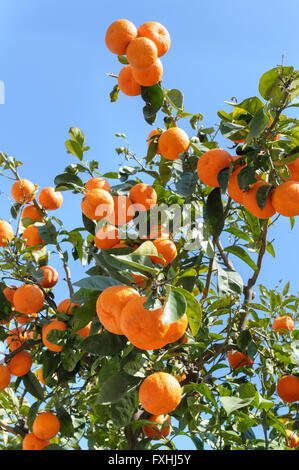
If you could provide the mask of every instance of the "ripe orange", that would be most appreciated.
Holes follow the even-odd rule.
[[[178,406],[181,401],[182,395],[181,387],[176,378],[169,374],[164,372],[156,372],[145,378],[140,387],[139,392],[139,400],[142,406],[148,413],[156,415],[167,414],[174,410]]]
[[[256,195],[259,188],[265,185],[269,185],[270,184],[261,180],[254,183],[248,191],[244,191],[243,198],[243,203],[246,209],[252,214],[257,217],[261,219],[267,219],[273,216],[276,211],[273,206],[271,200],[271,196],[269,192],[267,200],[265,207],[261,210],[257,204]]]
[[[180,154],[187,151],[190,145],[190,141],[188,136],[186,132],[182,129],[177,127],[172,127],[163,132],[160,137],[158,143],[158,153],[168,160],[174,160],[178,159]]]
[[[25,241],[26,247],[39,247],[37,248],[38,250],[40,245],[45,245],[44,241],[39,234],[38,228],[34,225],[33,224],[28,226],[27,226],[22,235],[22,239]]]
[[[232,160],[231,155],[227,151],[217,148],[209,150],[202,155],[200,157],[197,164],[197,170],[198,176],[202,183],[212,187],[219,187],[219,185],[217,177],[220,171],[224,169],[229,167]]]
[[[107,217],[107,221],[112,224],[119,226],[123,225],[127,223],[134,217],[135,211],[134,207],[131,200],[127,196],[121,195],[123,196],[113,196],[114,205],[114,209],[112,213]]]
[[[9,369],[11,374],[15,376],[23,376],[27,374],[30,370],[32,365],[32,359],[31,355],[28,351],[24,350],[22,350],[14,355],[9,361],[8,363],[8,367]]]
[[[133,69],[131,65],[125,65],[120,71],[118,77],[118,85],[119,89],[126,95],[129,96],[137,96],[141,94],[141,87],[140,85],[136,80],[133,75]]]
[[[11,375],[9,367],[2,364],[0,364],[0,391],[3,390],[8,387],[9,384],[11,379]]]
[[[42,216],[38,210],[34,205],[35,204],[30,204],[26,206],[25,206],[22,212],[21,218],[24,219],[24,218],[28,218],[34,221],[37,221],[44,222],[44,220]]]
[[[110,185],[107,180],[101,177],[93,177],[85,183],[85,186],[87,190],[98,189],[103,189],[109,192],[111,189]]]
[[[81,209],[84,215],[90,219],[95,220],[100,220],[106,217],[112,213],[114,206],[113,199],[111,195],[108,191],[99,188],[95,188],[86,192],[84,197],[81,203]]]
[[[30,284],[25,284],[19,287],[18,287],[14,295],[13,301],[16,311],[25,314],[31,314],[36,313],[40,311],[44,304],[44,295],[42,291],[38,286]]]
[[[64,322],[57,320],[53,320],[48,324],[47,324],[42,327],[42,341],[45,346],[50,350],[56,352],[61,352],[63,347],[50,342],[47,340],[47,336],[50,331],[54,329],[56,330],[60,330],[61,331],[66,330],[66,325]]]
[[[35,185],[30,181],[26,179],[20,179],[13,184],[11,190],[11,194],[13,198],[17,203],[22,204],[28,203],[32,201],[34,198],[35,189]]]
[[[8,245],[12,240],[14,237],[14,232],[12,226],[8,222],[1,220],[0,221],[0,247],[4,247]]]
[[[32,429],[34,434],[40,439],[45,440],[50,439],[56,436],[60,429],[60,422],[56,415],[50,412],[43,412],[36,417],[33,423]]]
[[[277,393],[281,400],[288,403],[292,403],[299,400],[299,377],[292,375],[283,375],[277,382]]]
[[[147,297],[135,296],[126,303],[121,312],[120,319],[120,329],[133,345],[140,349],[147,350],[152,350],[161,348],[168,344],[177,340],[183,335],[188,325],[187,317],[185,314],[176,322],[169,324],[163,324],[162,317],[164,307],[150,311],[145,309],[143,304],[147,301]]]
[[[41,269],[44,273],[44,277],[41,283],[42,287],[47,288],[51,288],[55,286],[57,284],[58,280],[58,273],[55,268],[52,267],[47,265],[48,266],[44,266],[40,267],[40,271]]]
[[[157,60],[158,56],[158,51],[156,46],[153,41],[145,37],[137,37],[130,42],[127,48],[126,52],[127,60],[131,66],[137,69],[146,69],[150,67]]]
[[[63,202],[63,197],[61,192],[55,191],[55,188],[51,187],[46,187],[40,192],[39,197],[39,202],[42,207],[47,210],[55,210],[61,207],[61,206]]]
[[[275,188],[272,195],[272,205],[275,210],[280,214],[284,216],[295,216],[299,215],[299,182],[290,180],[287,180]]]
[[[16,322],[22,325],[26,324],[26,323],[34,321],[34,320],[37,316],[37,313],[33,313],[29,315],[27,314],[22,315],[17,312],[16,311],[15,318]]]
[[[69,298],[67,298],[60,302],[57,308],[58,312],[62,314],[67,314],[71,315],[73,307],[77,307],[81,308],[81,305],[77,303],[71,303],[71,299]]]
[[[230,350],[228,354],[228,360],[229,364],[232,369],[237,369],[241,367],[248,366],[252,366],[253,362],[251,358],[238,351],[236,351]]]
[[[227,189],[229,196],[236,202],[242,205],[243,205],[243,198],[244,190],[239,188],[238,179],[238,175],[243,168],[245,168],[245,165],[241,165],[234,169],[229,179]]]
[[[12,329],[6,339],[6,342],[8,347],[10,351],[13,351],[17,349],[25,342],[25,338],[23,334],[25,328],[19,327]]]
[[[130,189],[129,196],[130,200],[134,203],[136,210],[141,211],[145,211],[149,210],[154,207],[157,202],[157,194],[154,188],[147,184],[143,183],[139,183],[135,185]]]
[[[157,59],[149,68],[145,69],[137,69],[133,67],[132,68],[132,73],[133,77],[138,84],[142,86],[148,87],[152,86],[156,84],[161,80],[163,73],[163,67],[162,63],[160,59]]]
[[[160,263],[166,267],[170,263],[175,259],[177,255],[177,251],[175,243],[171,240],[164,238],[159,238],[152,240],[152,242],[156,248],[159,255],[162,255],[163,259],[157,256],[150,256],[150,258],[154,264]]]
[[[167,422],[171,425],[171,419],[169,415],[152,415],[147,419],[150,421],[154,423],[156,423],[162,426],[162,429],[161,427],[146,425],[143,426],[142,429],[146,437],[157,440],[164,438],[168,436],[170,432],[170,426],[163,426],[165,425],[163,424]]]
[[[290,163],[287,165],[289,169],[290,173],[290,179],[293,181],[299,181],[299,158],[294,161]]]
[[[125,19],[121,19],[112,23],[108,28],[106,32],[105,39],[106,45],[109,50],[113,53],[119,55],[123,55],[126,53],[127,47],[130,42],[137,37],[137,29],[133,23]]]
[[[43,371],[42,367],[38,369],[37,373],[37,377],[40,382],[44,385],[45,385],[45,382],[43,376]]]
[[[94,242],[98,249],[109,249],[113,247],[120,241],[120,233],[118,228],[112,225],[106,225],[101,228],[101,229],[97,231],[95,235]]]
[[[41,450],[45,448],[45,447],[49,445],[49,440],[42,440],[37,437],[33,432],[31,432],[26,435],[23,440],[22,445],[22,449],[25,450],[31,450],[29,451],[37,450]]]
[[[90,329],[92,322],[89,322],[86,326],[77,331],[76,334],[77,334],[84,338],[88,337],[90,332]]]
[[[112,333],[122,335],[123,333],[120,324],[120,318],[122,310],[130,299],[135,297],[139,298],[139,294],[136,290],[131,287],[126,286],[122,285],[109,287],[102,292],[99,296],[97,300],[96,307],[97,314],[99,319],[101,323],[106,329]]]
[[[289,316],[282,316],[274,319],[273,324],[272,326],[274,331],[277,331],[281,334],[283,334],[294,329],[294,323],[293,319]]]
[[[176,376],[176,378],[180,383],[186,380],[187,377],[185,373],[184,373],[181,375]]]
[[[138,37],[146,37],[154,42],[157,48],[158,52],[158,57],[163,56],[169,50],[171,41],[169,33],[165,27],[161,24],[155,21],[150,21],[141,25],[138,29]]]
[[[16,290],[18,287],[14,285],[12,286],[6,286],[3,291],[3,293],[6,298],[10,303],[14,308],[13,299],[14,295]]]
[[[292,449],[295,449],[299,444],[299,437],[295,432],[290,430],[286,430],[286,440],[285,442],[286,446]]]

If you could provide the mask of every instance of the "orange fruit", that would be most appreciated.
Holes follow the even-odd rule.
[[[62,314],[67,314],[71,315],[73,307],[77,307],[81,308],[81,305],[77,303],[71,303],[71,299],[70,298],[66,298],[68,299],[65,299],[61,302],[59,304],[57,308],[58,312]]]
[[[32,428],[33,432],[39,439],[46,440],[50,439],[56,436],[60,429],[60,422],[56,415],[50,412],[43,412],[36,417],[33,423]]]
[[[14,306],[13,302],[13,298],[16,290],[18,287],[14,285],[12,286],[6,286],[3,291],[3,293],[6,298],[10,303],[13,307]]]
[[[61,192],[55,191],[55,188],[51,187],[46,187],[40,192],[39,197],[39,202],[42,207],[47,210],[55,210],[61,207],[61,206],[63,202],[63,197]]]
[[[293,319],[289,316],[282,316],[274,319],[272,326],[274,331],[277,331],[281,334],[283,334],[294,329],[294,323]]]
[[[87,190],[98,189],[103,189],[109,192],[111,189],[110,185],[107,180],[101,177],[93,177],[85,183],[85,187]]]
[[[61,352],[63,347],[50,342],[47,340],[47,336],[50,331],[54,329],[55,330],[59,330],[61,331],[66,330],[66,324],[63,322],[55,319],[50,322],[50,323],[43,326],[42,329],[42,341],[45,346],[50,350],[56,352]]]
[[[185,373],[184,373],[181,375],[176,376],[176,378],[180,383],[186,380],[187,377]]]
[[[113,196],[114,205],[114,209],[112,213],[107,217],[107,221],[112,224],[119,226],[123,225],[127,223],[134,217],[135,211],[134,207],[131,200],[127,196],[121,195],[123,196]]]
[[[120,329],[133,345],[140,349],[147,350],[152,350],[161,348],[168,344],[177,340],[183,335],[188,325],[187,317],[185,314],[176,322],[169,324],[165,324],[162,322],[163,306],[158,309],[149,311],[145,309],[143,304],[147,301],[147,297],[135,296],[128,301],[121,311],[120,320]]]
[[[11,379],[11,373],[9,367],[2,364],[0,364],[0,391],[3,390],[8,387],[9,384]]]
[[[213,187],[219,187],[218,179],[217,178],[220,171],[224,169],[229,167],[232,160],[231,155],[227,151],[217,148],[209,150],[202,155],[200,157],[197,164],[197,171],[200,181],[206,185]]]
[[[280,214],[284,216],[295,216],[299,215],[299,182],[290,180],[287,180],[279,185],[273,190],[272,197],[272,205],[275,210]]]
[[[288,403],[292,403],[299,400],[299,377],[292,375],[283,375],[277,382],[277,393],[281,400]]]
[[[158,57],[163,56],[169,50],[171,41],[169,33],[165,27],[161,24],[155,21],[148,21],[140,26],[138,29],[138,37],[146,37],[154,42],[157,48],[158,52]]]
[[[92,322],[89,323],[85,326],[76,332],[76,334],[77,334],[84,338],[88,337],[90,332],[90,329]]]
[[[175,243],[173,241],[166,238],[157,238],[153,240],[152,241],[152,242],[156,248],[159,255],[162,255],[163,259],[158,256],[150,256],[151,261],[155,264],[159,263],[165,266],[165,267],[175,259],[177,255],[177,251]]]
[[[251,358],[238,351],[236,351],[230,350],[228,354],[228,360],[229,364],[232,369],[237,369],[241,367],[248,366],[252,366],[253,362]]]
[[[127,48],[126,52],[127,60],[131,66],[137,69],[146,69],[150,67],[157,60],[158,56],[158,51],[156,46],[153,41],[145,37],[137,37],[130,42]]]
[[[106,329],[112,333],[122,335],[123,333],[120,324],[120,318],[122,310],[127,303],[131,298],[139,297],[139,293],[131,287],[126,286],[122,285],[118,285],[109,287],[102,292],[99,296],[97,300],[96,307],[96,311],[99,319],[101,323]]]
[[[8,245],[12,240],[14,237],[14,232],[12,226],[8,222],[1,220],[0,221],[0,247],[4,247]]]
[[[136,81],[133,75],[133,69],[131,65],[125,65],[120,71],[118,77],[118,86],[119,88],[125,95],[130,96],[137,96],[141,94],[141,88],[140,84]]]
[[[132,73],[133,77],[138,84],[142,86],[148,87],[152,86],[156,84],[161,80],[163,73],[163,67],[162,63],[160,59],[157,59],[151,66],[146,69],[137,69],[133,67],[132,68]]]
[[[162,238],[166,238],[168,239],[170,235],[169,231],[162,225],[157,225],[152,228],[148,237],[146,238],[151,239]]]
[[[136,210],[141,211],[145,211],[149,210],[156,205],[157,201],[157,194],[154,188],[147,184],[143,183],[138,183],[131,188],[129,194],[129,199],[134,203]]]
[[[26,247],[38,247],[39,250],[39,245],[45,245],[45,244],[44,240],[40,237],[38,229],[34,224],[27,226],[22,235],[22,239],[25,241]]]
[[[13,301],[16,311],[25,314],[31,314],[36,313],[40,311],[44,304],[44,295],[42,291],[38,286],[30,284],[25,284],[19,287],[18,287],[14,295]]]
[[[152,415],[148,418],[147,419],[153,423],[154,423],[158,424],[162,426],[162,428],[161,427],[146,425],[145,424],[142,428],[144,435],[149,438],[158,440],[164,438],[168,436],[170,432],[170,426],[164,426],[163,425],[167,422],[171,425],[171,419],[169,415],[164,415],[160,414],[162,415]]]
[[[178,159],[180,154],[187,151],[190,145],[190,141],[188,136],[186,132],[182,129],[178,127],[172,127],[163,132],[160,137],[158,143],[158,153],[168,160],[174,160]]]
[[[289,448],[294,449],[299,446],[299,437],[295,432],[290,430],[286,430],[286,439],[285,443],[287,447],[291,447]]]
[[[37,316],[37,313],[33,313],[29,315],[27,314],[22,315],[17,312],[16,311],[15,318],[16,322],[22,325],[26,324],[26,323],[34,321],[34,320]]]
[[[47,288],[51,288],[55,286],[57,284],[58,280],[58,273],[55,268],[54,268],[50,266],[43,266],[39,268],[44,272],[44,276],[42,281],[41,283],[42,287]]]
[[[13,198],[17,203],[22,204],[28,203],[32,201],[34,198],[35,189],[35,185],[30,181],[26,179],[20,179],[13,184],[11,190],[11,194]]]
[[[119,55],[125,55],[129,42],[137,37],[137,29],[133,23],[125,19],[121,19],[113,22],[108,28],[106,32],[105,38],[105,42],[108,49],[113,53]]]
[[[44,440],[40,439],[32,432],[26,435],[23,440],[22,445],[22,449],[25,450],[31,450],[29,451],[37,450],[41,450],[45,448],[45,447],[49,445],[49,440]]]
[[[267,219],[273,216],[276,211],[272,205],[270,193],[269,192],[266,204],[264,208],[260,209],[257,203],[256,196],[257,192],[259,188],[265,185],[270,185],[270,184],[261,180],[254,183],[248,191],[244,191],[243,196],[243,203],[246,209],[252,214],[257,217],[261,219]]]
[[[42,367],[38,369],[37,372],[37,377],[40,382],[44,385],[45,385],[45,382],[43,376],[43,371]]]
[[[236,202],[242,205],[243,205],[243,198],[244,190],[239,188],[238,179],[238,175],[243,168],[245,168],[245,165],[241,165],[243,166],[239,166],[233,170],[229,179],[227,189],[229,196]]]
[[[169,374],[164,372],[156,372],[145,378],[140,387],[139,392],[139,400],[142,406],[148,413],[156,415],[167,414],[174,410],[178,406],[181,401],[182,395],[181,387],[176,378]]]
[[[117,227],[116,227],[112,225],[106,225],[101,228],[101,229],[97,231],[95,235],[94,242],[98,249],[109,249],[113,247],[120,241],[120,233]]]
[[[19,327],[12,329],[6,339],[6,342],[8,347],[10,351],[13,351],[17,349],[25,342],[25,338],[23,334],[25,328]]]
[[[31,355],[28,351],[24,350],[22,350],[14,355],[9,361],[8,363],[8,367],[9,369],[11,374],[15,376],[23,376],[27,374],[30,370],[32,365],[32,359]]]
[[[294,161],[286,165],[289,169],[290,173],[290,179],[293,181],[299,181],[299,158]]]
[[[21,218],[24,219],[24,218],[28,218],[34,221],[37,221],[44,222],[44,220],[38,209],[36,208],[34,204],[30,204],[26,206],[25,206],[22,212]]]
[[[111,195],[108,191],[99,188],[95,188],[86,192],[84,197],[81,203],[81,209],[84,215],[90,219],[95,220],[100,220],[108,216],[113,212],[114,204],[113,199]]]

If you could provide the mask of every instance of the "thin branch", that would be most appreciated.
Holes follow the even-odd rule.
[[[226,267],[231,270],[235,270],[233,265],[231,261],[229,259],[224,251],[221,243],[218,237],[214,236],[214,240],[215,244],[217,247],[220,255]]]

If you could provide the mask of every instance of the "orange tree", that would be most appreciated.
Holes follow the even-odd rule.
[[[294,101],[299,92],[298,72],[292,67],[282,65],[264,73],[259,82],[259,95],[228,103],[232,112],[218,110],[219,124],[205,129],[201,124],[203,115],[185,112],[182,91],[163,88],[161,57],[169,49],[170,39],[165,28],[150,21],[138,29],[124,19],[108,27],[106,45],[123,66],[110,96],[111,102],[121,99],[131,100],[140,94],[145,104],[139,116],[152,127],[144,138],[146,156],[135,155],[123,134],[117,134],[122,144],[115,150],[121,160],[120,167],[103,175],[100,171],[101,162],[87,159],[88,149],[83,131],[73,126],[64,145],[75,161],[59,172],[50,188],[40,188],[20,173],[20,162],[4,153],[0,155],[1,174],[12,178],[12,221],[0,221],[1,243],[0,259],[1,285],[0,335],[4,346],[0,366],[0,449],[119,449],[175,449],[176,436],[187,435],[197,449],[291,449],[297,447],[299,385],[297,312],[299,297],[289,292],[289,283],[271,289],[257,283],[266,251],[275,258],[275,249],[268,236],[272,226],[280,223],[280,217],[288,217],[292,228],[299,213],[299,145],[298,120],[288,116],[290,110],[299,106]],[[64,191],[73,193],[73,203],[82,208],[82,220],[74,221],[74,228],[66,230],[62,221],[52,213],[62,205]],[[82,280],[73,283],[69,261],[71,256],[83,269]],[[51,265],[52,254],[58,254],[65,274],[65,284]],[[54,299],[57,282],[65,286],[65,300],[59,303]],[[227,149],[220,148],[216,138],[220,135],[227,140]],[[141,84],[151,76],[151,86]]]

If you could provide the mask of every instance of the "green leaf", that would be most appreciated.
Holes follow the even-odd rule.
[[[121,428],[129,425],[132,419],[132,417],[136,407],[136,402],[138,401],[137,397],[136,390],[132,390],[132,391],[128,393],[116,403],[111,404],[111,416],[113,423],[116,428]]]
[[[256,172],[255,168],[246,166],[238,173],[237,178],[238,185],[240,189],[244,189],[247,190],[251,185],[257,181],[256,176]]]
[[[281,67],[281,66],[272,69],[264,73],[260,79],[259,84],[259,92],[264,99],[268,101],[268,100],[272,100],[276,104],[280,102],[283,98],[284,92],[281,88],[282,86],[281,78],[285,78],[290,76],[290,74],[294,71],[294,67]]]
[[[139,255],[135,255],[117,256],[111,254],[111,257],[115,259],[120,262],[137,269],[138,270],[147,272],[151,274],[156,274],[158,271],[158,269],[153,267],[154,266],[148,256]]]
[[[127,56],[118,55],[117,57],[119,62],[124,65],[128,65],[129,63],[126,57]]]
[[[75,156],[81,161],[83,160],[83,151],[81,146],[78,142],[71,140],[67,140],[65,143],[65,145],[69,153],[73,154]]]
[[[101,389],[97,399],[97,403],[104,404],[118,403],[123,397],[131,391],[135,389],[140,383],[141,379],[128,374],[122,371],[114,375],[107,380],[103,385]]]
[[[241,331],[237,339],[237,344],[241,351],[245,351],[249,344],[252,338],[251,334],[249,330],[245,330]]]
[[[143,242],[138,248],[131,253],[131,255],[146,256],[158,256],[157,248],[155,246],[150,240]]]
[[[117,83],[113,88],[109,95],[110,95],[110,102],[116,102],[118,98],[120,89],[119,88]]]
[[[247,406],[253,401],[254,397],[244,398],[244,399],[236,397],[229,397],[225,396],[227,397],[220,397],[220,400],[223,406],[223,407],[228,415],[237,410],[243,408]]]
[[[81,179],[77,176],[71,173],[67,172],[56,176],[54,180],[55,188],[56,191],[63,191],[71,189],[75,190],[79,190],[84,188],[84,184]]]
[[[111,356],[120,352],[125,346],[127,340],[124,336],[120,335],[115,335],[107,331],[97,334],[91,335],[85,339],[80,343],[80,349],[95,355]]]
[[[181,195],[185,197],[189,197],[190,196],[194,193],[198,179],[197,173],[187,172],[182,172],[177,179],[175,184],[176,192]]]
[[[80,128],[76,127],[71,127],[69,130],[69,134],[71,138],[72,139],[77,142],[80,146],[80,147],[84,147],[85,141],[85,136],[83,132]]]
[[[186,311],[187,309],[187,303],[184,295],[179,291],[169,286],[167,289],[167,293],[163,311],[162,316],[162,324],[170,324],[175,322],[179,320]]]
[[[217,178],[219,185],[223,193],[224,192],[228,189],[227,188],[229,179],[230,172],[230,169],[228,168],[224,168],[218,173]]]
[[[32,430],[32,426],[35,419],[38,413],[39,408],[41,404],[41,401],[37,401],[35,402],[34,402],[30,408],[30,409],[27,416],[27,424],[30,430],[31,432]]]
[[[254,271],[257,270],[257,267],[255,263],[251,258],[249,254],[245,251],[245,249],[240,246],[234,245],[224,248],[224,251],[226,251],[240,258],[241,259],[251,267]]]
[[[199,330],[201,324],[202,318],[202,311],[200,303],[196,299],[193,294],[182,288],[177,288],[177,287],[173,289],[183,295],[186,301],[187,305],[186,309],[186,313],[191,331],[192,335],[196,336]]]
[[[59,419],[60,425],[60,431],[63,437],[64,436],[69,437],[73,436],[74,432],[74,429],[71,416],[66,410],[59,402],[57,399],[55,405],[57,417]]]
[[[183,110],[183,103],[184,97],[183,92],[177,89],[172,89],[167,92],[167,96],[171,103],[175,108],[179,110]]]
[[[220,124],[219,128],[221,133],[225,138],[229,138],[233,136],[238,132],[244,130],[244,126],[230,122],[222,121]]]
[[[38,230],[40,236],[45,243],[49,244],[53,244],[55,245],[57,241],[57,232],[55,226],[50,222],[45,223],[47,224],[43,224],[39,222],[35,224]]]
[[[239,273],[233,270],[225,269],[218,265],[217,269],[218,273],[217,279],[218,281],[218,293],[220,297],[225,297],[229,294],[237,295],[241,295],[243,291],[244,286],[243,281]]]
[[[272,188],[272,186],[270,185],[266,185],[266,184],[259,187],[256,193],[256,200],[258,205],[261,210],[263,210],[267,203],[268,199],[269,192]]]
[[[94,275],[96,276],[92,276],[85,278],[81,279],[81,280],[74,283],[72,284],[75,286],[86,289],[93,290],[102,291],[109,287],[118,285],[122,284],[118,281],[110,277],[99,275]]]
[[[26,391],[39,400],[43,400],[44,396],[44,391],[39,381],[32,371],[29,371],[27,374],[22,377],[23,383],[26,390]]]
[[[257,111],[257,112],[254,116],[249,125],[250,132],[252,136],[252,137],[256,137],[268,126],[269,122],[269,117],[264,113],[264,109],[262,108]]]
[[[147,153],[146,158],[146,164],[148,165],[153,160],[157,153],[158,149],[158,143],[152,140],[149,144]]]
[[[220,188],[214,188],[208,197],[205,206],[205,219],[209,225],[212,234],[217,237],[220,235],[224,226],[224,214],[222,202],[221,197],[221,192]]]

